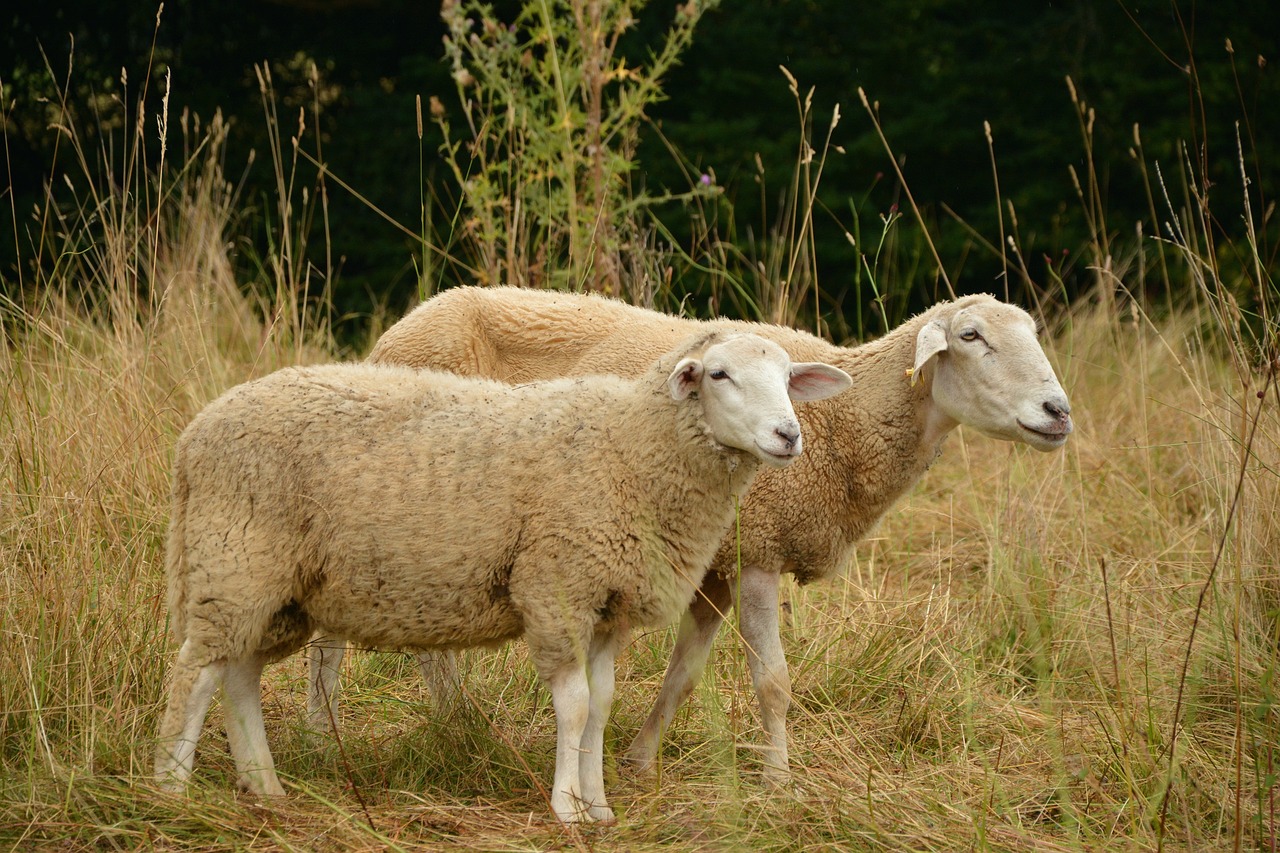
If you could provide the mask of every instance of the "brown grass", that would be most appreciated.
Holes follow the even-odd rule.
[[[1158,318],[1114,290],[1146,268],[1114,261],[1099,275],[1098,298],[1050,312],[1046,344],[1071,396],[1078,429],[1064,451],[1046,456],[960,431],[923,482],[858,550],[843,578],[820,586],[785,588],[784,638],[795,682],[791,725],[796,791],[770,792],[756,782],[758,731],[745,662],[727,630],[705,681],[672,724],[657,782],[614,777],[610,794],[623,819],[616,827],[561,828],[540,795],[553,766],[554,718],[520,646],[469,656],[468,703],[452,715],[434,715],[405,656],[356,655],[346,679],[342,747],[302,729],[305,672],[299,657],[269,669],[264,690],[269,736],[290,797],[266,805],[238,793],[215,705],[188,797],[160,795],[148,780],[165,671],[174,652],[164,621],[162,556],[171,445],[188,418],[223,389],[288,363],[341,358],[290,262],[247,294],[236,284],[229,249],[235,200],[220,172],[222,129],[217,121],[200,136],[189,161],[163,184],[134,161],[132,184],[150,192],[151,216],[132,216],[118,190],[84,196],[62,211],[65,246],[45,250],[63,261],[3,308],[0,365],[0,847],[74,849],[136,848],[353,850],[451,846],[466,849],[884,849],[945,850],[1276,849],[1277,606],[1280,601],[1280,433],[1274,389],[1213,265],[1188,263],[1196,296],[1184,311]],[[618,699],[610,736],[615,751],[636,731],[660,680],[671,638],[664,632],[637,637],[620,661]]]

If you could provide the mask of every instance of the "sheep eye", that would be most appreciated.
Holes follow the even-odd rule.
[[[728,375],[726,371],[722,369],[711,370],[709,374],[710,378],[714,380],[723,380],[728,379]]]
[[[963,341],[972,341],[979,340],[981,337],[977,331],[973,329],[966,329],[959,334],[959,338]]]

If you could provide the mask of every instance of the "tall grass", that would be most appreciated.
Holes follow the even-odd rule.
[[[554,764],[552,708],[518,645],[469,658],[468,700],[450,714],[433,714],[407,657],[356,654],[349,673],[341,744],[303,731],[303,667],[297,658],[269,669],[264,692],[269,736],[290,797],[267,805],[233,792],[234,770],[212,713],[189,797],[159,795],[148,780],[164,675],[174,650],[165,630],[162,559],[171,444],[192,414],[227,387],[288,363],[342,358],[311,295],[324,292],[324,273],[304,264],[299,231],[322,197],[312,185],[304,203],[290,153],[277,152],[279,230],[271,255],[250,264],[237,255],[238,200],[223,171],[225,123],[182,117],[183,153],[161,155],[145,135],[168,125],[166,92],[141,97],[123,136],[92,151],[70,118],[60,125],[69,164],[49,186],[22,287],[0,312],[0,847],[385,849],[452,846],[482,850],[543,848],[1045,850],[1277,848],[1277,666],[1280,661],[1280,435],[1275,388],[1275,285],[1260,245],[1261,211],[1232,239],[1215,232],[1194,163],[1138,163],[1151,177],[1152,218],[1133,241],[1114,235],[1140,229],[1099,220],[1091,250],[1097,285],[1089,297],[1064,305],[1052,280],[1039,287],[1049,353],[1071,396],[1078,429],[1062,453],[1042,455],[960,430],[924,481],[859,548],[843,577],[821,586],[784,588],[784,640],[793,671],[792,757],[798,790],[776,793],[755,783],[759,735],[746,665],[732,636],[721,638],[706,680],[671,725],[656,783],[609,772],[619,826],[565,829],[552,822],[539,788]],[[800,164],[783,235],[768,252],[713,239],[674,249],[721,275],[719,298],[761,308],[764,316],[813,326],[830,320],[806,250],[820,159]],[[662,631],[637,637],[620,660],[618,702],[608,739],[615,750],[637,730],[661,678],[671,638]],[[893,242],[855,235],[877,295],[892,294]],[[1142,299],[1157,284],[1189,295],[1177,309]],[[1096,183],[1084,179],[1081,204],[1105,212]]]

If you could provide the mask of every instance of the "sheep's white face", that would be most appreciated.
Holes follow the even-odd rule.
[[[965,307],[948,318],[940,318],[925,325],[917,336],[916,372],[933,359],[932,399],[947,416],[995,438],[1024,442],[1043,452],[1063,446],[1073,428],[1068,399],[1037,339],[1035,321],[1020,308],[993,300]]]
[[[739,335],[709,346],[700,358],[683,358],[669,377],[668,383],[673,399],[680,400],[697,391],[713,437],[721,444],[750,452],[767,464],[780,467],[788,464],[802,453],[801,430],[791,402],[825,399],[847,389],[851,384],[851,378],[839,369],[823,363],[792,363],[786,352],[776,344],[754,335]]]

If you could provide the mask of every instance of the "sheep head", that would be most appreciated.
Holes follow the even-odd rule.
[[[697,393],[713,438],[721,444],[746,451],[768,464],[779,468],[788,464],[802,453],[802,436],[791,402],[821,400],[846,390],[853,382],[841,369],[822,363],[793,363],[781,346],[754,335],[734,335],[709,344],[699,357],[683,357],[669,376],[668,385],[672,398],[678,401]]]
[[[1038,341],[1035,322],[1024,310],[988,297],[966,302],[961,308],[930,320],[918,331],[913,383],[928,365],[933,364],[931,398],[946,416],[994,438],[1022,442],[1045,452],[1063,446],[1073,428],[1068,399]]]

